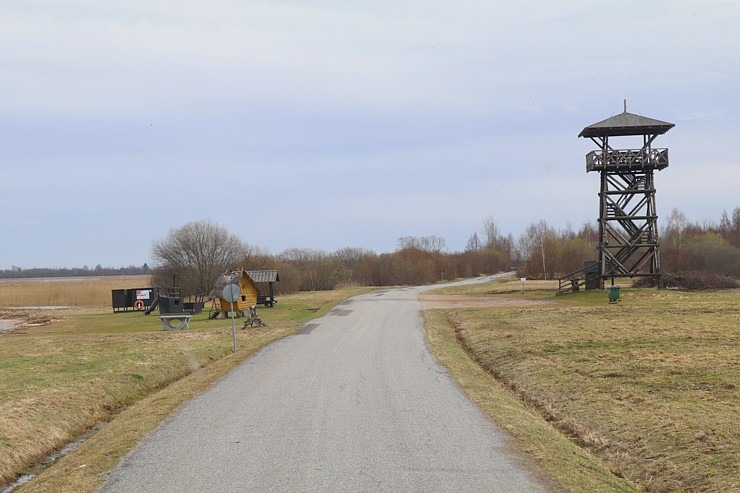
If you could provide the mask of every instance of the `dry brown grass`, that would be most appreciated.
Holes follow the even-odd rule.
[[[526,307],[467,308],[447,310],[447,316],[468,352],[488,371],[575,442],[603,459],[615,474],[632,480],[648,491],[660,492],[691,491],[740,491],[738,460],[740,453],[740,395],[737,389],[740,381],[740,292],[694,293],[624,288],[621,303],[608,305],[605,292],[580,293],[554,298],[554,288],[521,294],[518,281],[471,289],[477,297],[487,292],[491,297],[511,296],[541,299],[549,297],[556,303]]]
[[[175,333],[163,332],[76,334],[46,332],[45,326],[0,336],[0,453],[0,484],[7,483],[26,467],[39,461],[97,424],[108,420],[112,414],[161,387],[230,353],[229,332],[226,328]],[[151,328],[156,330],[157,318],[151,318]]]
[[[77,278],[6,280],[0,281],[0,307],[53,306],[112,306],[112,301],[111,291],[115,289],[125,289],[141,287],[150,287],[150,276],[112,276],[95,278]]]
[[[633,493],[638,491],[633,483],[614,476],[597,457],[575,444],[542,417],[537,409],[523,403],[515,393],[484,370],[468,356],[461,346],[443,310],[429,310],[424,313],[427,336],[434,355],[450,372],[469,397],[500,426],[506,429],[514,439],[518,448],[533,458],[548,476],[541,479],[547,486],[554,480],[559,487],[552,488],[553,491],[567,491],[573,493]]]
[[[85,493],[97,490],[105,479],[107,472],[116,467],[119,461],[166,418],[183,404],[208,388],[259,349],[270,342],[295,332],[296,326],[290,323],[278,323],[258,332],[239,332],[238,353],[227,352],[223,357],[155,392],[127,407],[110,422],[84,442],[77,450],[62,458],[50,468],[42,472],[36,479],[18,489],[19,493],[56,493],[62,491]],[[225,329],[226,340],[230,338],[230,329]]]
[[[24,326],[10,333],[0,333],[0,485],[10,482],[27,468],[68,443],[86,431],[117,416],[116,425],[104,427],[118,432],[98,432],[90,443],[97,443],[96,449],[87,444],[80,449],[85,451],[81,470],[73,474],[63,466],[81,460],[76,452],[27,485],[20,491],[92,491],[100,479],[98,474],[113,466],[135,443],[185,400],[201,391],[255,351],[272,341],[298,331],[305,320],[322,315],[338,302],[364,290],[356,289],[312,294],[308,293],[282,297],[276,308],[259,311],[268,326],[250,330],[237,330],[237,354],[232,354],[231,320],[207,320],[207,313],[194,316],[188,331],[163,331],[157,316],[146,317],[140,312],[116,313],[105,307],[26,312],[9,311],[15,315],[48,317],[47,324]],[[117,414],[135,403],[140,403],[137,411]],[[169,390],[173,382],[178,382],[177,391]],[[118,421],[133,414],[132,421]],[[79,484],[71,480],[83,476]],[[142,286],[134,279],[132,287]]]

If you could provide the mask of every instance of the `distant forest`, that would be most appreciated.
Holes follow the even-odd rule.
[[[134,266],[115,268],[98,265],[92,269],[87,266],[79,268],[37,268],[25,269],[15,266],[8,270],[0,270],[0,278],[6,279],[11,278],[46,278],[69,277],[91,277],[106,276],[129,275],[146,275],[151,274],[151,270],[146,263],[141,266]]]
[[[154,286],[170,286],[174,274],[186,293],[208,292],[223,271],[241,267],[249,270],[272,269],[279,271],[280,280],[275,289],[280,293],[333,289],[349,285],[383,286],[427,284],[446,279],[454,279],[514,270],[524,277],[538,279],[554,279],[581,268],[585,259],[597,259],[598,227],[596,222],[583,224],[578,230],[568,226],[559,230],[542,221],[530,224],[518,238],[501,232],[492,215],[482,220],[481,229],[471,234],[463,252],[448,252],[444,238],[436,236],[400,237],[396,252],[379,254],[363,248],[343,248],[334,252],[294,247],[276,255],[250,245],[218,225],[203,221],[188,224],[172,232],[169,237],[154,243],[153,256],[156,265],[150,269],[148,265],[117,268],[89,267],[56,269],[46,268],[22,269],[17,267],[0,272],[0,278],[72,277],[151,274]],[[684,213],[675,208],[659,220],[662,273],[672,275],[695,273],[740,278],[740,206],[731,212],[723,212],[718,221],[705,220],[700,223],[691,223]]]

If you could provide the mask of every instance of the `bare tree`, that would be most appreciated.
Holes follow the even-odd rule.
[[[446,240],[442,237],[434,235],[428,235],[420,238],[420,243],[421,249],[427,252],[432,253],[440,253],[447,248]]]
[[[398,241],[399,246],[399,250],[416,249],[431,253],[439,253],[447,248],[446,241],[443,237],[432,235],[420,237],[408,236],[400,237]]]
[[[219,276],[225,271],[239,267],[239,263],[250,256],[253,249],[236,236],[228,232],[226,228],[208,221],[189,222],[179,228],[171,229],[166,238],[154,242],[152,248],[152,256],[157,263],[155,270],[160,280],[174,275],[178,280],[177,284],[187,293],[205,293],[211,289]]]
[[[465,252],[476,252],[481,250],[481,243],[477,233],[475,231],[469,238],[465,248]]]
[[[677,208],[675,206],[669,215],[667,223],[667,232],[672,232],[676,234],[676,246],[679,251],[681,250],[682,240],[682,236],[689,223],[686,215]]]
[[[335,289],[340,280],[342,268],[340,259],[336,256],[332,255],[325,251],[305,248],[291,248],[280,253],[280,259],[284,262],[296,268],[300,273],[300,291],[311,291],[330,290]]]
[[[734,207],[732,214],[732,219],[730,224],[731,226],[730,230],[731,232],[730,236],[728,240],[732,245],[736,247],[740,247],[740,207]]]
[[[403,236],[398,239],[398,250],[415,249],[420,249],[419,241],[418,237],[412,236]]]
[[[340,264],[340,282],[347,285],[371,285],[373,282],[373,266],[378,256],[371,250],[353,247],[346,247],[338,250],[334,253]]]
[[[578,234],[578,236],[586,242],[589,249],[595,249],[598,242],[598,228],[596,224],[592,222],[585,222],[582,226]]]
[[[686,215],[677,208],[675,206],[668,217],[666,229],[666,238],[672,238],[675,252],[675,268],[680,271],[683,267],[682,251],[683,241],[683,237],[689,223]]]
[[[523,262],[524,272],[528,275],[548,279],[548,274],[554,271],[555,267],[552,263],[552,255],[557,237],[557,232],[548,225],[546,221],[542,220],[537,223],[530,224],[525,231],[520,237],[518,244],[519,256]]]
[[[501,235],[498,227],[493,216],[489,215],[483,219],[483,229],[482,233],[484,238],[484,247],[490,249],[497,247],[500,243]]]

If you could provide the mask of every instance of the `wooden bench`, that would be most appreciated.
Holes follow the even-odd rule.
[[[163,330],[178,330],[187,329],[192,315],[183,313],[181,314],[170,314],[160,315],[159,317],[162,324]],[[177,322],[177,325],[173,325],[173,322]]]

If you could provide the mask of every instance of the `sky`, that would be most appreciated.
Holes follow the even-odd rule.
[[[481,231],[483,218],[492,217],[503,233],[518,237],[529,225],[543,220],[558,230],[596,221],[598,214],[598,174],[585,171],[585,156],[596,144],[577,136],[584,127],[622,112],[625,98],[629,112],[676,124],[653,145],[670,149],[670,167],[656,173],[658,215],[664,218],[676,207],[693,222],[714,221],[740,204],[740,2],[732,0],[563,0],[559,1],[421,0],[207,0],[1,0],[0,15],[0,268],[152,265],[151,245],[187,222],[209,220],[250,244],[276,255],[289,247],[330,251],[356,246],[382,253],[396,250],[400,236],[436,236],[445,238],[449,251],[462,251],[472,233]]]

